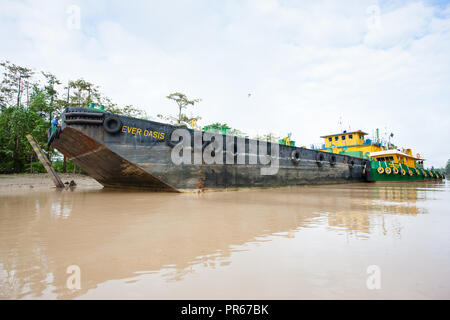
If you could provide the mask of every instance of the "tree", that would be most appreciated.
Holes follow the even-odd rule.
[[[88,107],[92,101],[91,96],[92,93],[97,93],[97,89],[92,83],[88,82],[81,78],[77,80],[73,81],[69,81],[68,85],[69,89],[76,89],[71,99],[71,105],[81,107]]]
[[[26,138],[26,134],[30,133],[41,143],[45,143],[48,124],[39,115],[30,108],[20,106],[18,107],[12,107],[7,109],[0,114],[0,155],[2,159],[0,171],[5,172],[23,172],[27,160],[25,156],[32,151],[30,146]]]
[[[33,76],[34,72],[30,69],[16,65],[8,61],[2,61],[0,65],[4,68],[3,79],[1,83],[1,89],[2,100],[1,98],[2,105],[11,106],[16,105],[18,108],[21,104],[21,99],[24,89],[28,87],[30,83],[29,80]]]
[[[60,113],[61,111],[58,104],[55,107],[55,100],[57,100],[58,94],[58,93],[55,87],[56,85],[60,85],[61,83],[56,77],[56,76],[50,73],[42,72],[42,73],[48,83],[45,86],[45,88],[46,94],[49,99],[48,105],[49,121],[53,120],[52,119],[52,116],[54,112]]]
[[[18,66],[8,61],[0,62],[0,113],[0,173],[23,172],[35,156],[26,138],[26,134],[31,134],[40,145],[45,145],[47,140],[47,131],[50,126],[50,122],[55,114],[60,114],[63,109],[71,106],[88,107],[90,103],[101,104],[105,106],[105,111],[135,117],[147,117],[144,111],[130,105],[119,107],[108,98],[102,95],[98,86],[83,79],[68,82],[67,87],[59,88],[61,83],[54,74],[42,72],[45,82],[41,83],[34,78],[34,72],[29,68]],[[43,149],[47,152],[50,161],[63,157],[51,147]],[[22,95],[26,93],[26,104],[22,103]],[[62,170],[65,171],[65,161],[62,165]],[[69,168],[73,164],[69,161]]]
[[[184,94],[177,92],[168,95],[167,98],[176,102],[178,106],[179,110],[178,117],[178,122],[177,120],[178,125],[182,125],[189,121],[197,119],[198,121],[198,117],[189,117],[183,114],[182,113],[182,109],[186,109],[189,105],[195,106],[193,105],[201,101],[201,99],[197,99],[189,100]]]
[[[263,135],[261,140],[268,141],[266,142],[278,143],[278,142],[280,138],[276,135],[272,133],[268,133]]]
[[[146,112],[131,105],[127,105],[121,109],[120,112],[122,114],[126,116],[138,118],[143,118],[147,117],[147,116]]]
[[[445,169],[446,175],[447,176],[449,176],[450,174],[450,158],[447,162]]]

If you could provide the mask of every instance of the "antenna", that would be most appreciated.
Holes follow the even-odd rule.
[[[342,120],[342,116],[339,117],[338,126],[341,133],[343,131],[342,122],[343,124]]]

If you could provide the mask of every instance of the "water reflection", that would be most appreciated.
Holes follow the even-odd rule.
[[[366,189],[357,189],[349,188],[350,200],[344,203],[339,205],[339,210],[332,212],[327,212],[328,224],[331,228],[342,228],[346,230],[349,235],[364,239],[368,238],[371,232],[371,228],[380,225],[384,234],[388,234],[385,218],[385,214],[412,215],[425,214],[428,212],[426,208],[417,206],[417,201],[425,201],[427,197],[426,193],[417,187],[427,187],[445,186],[445,182],[431,185],[417,184],[379,184],[371,185]],[[390,230],[395,237],[400,237],[401,228],[394,226]]]
[[[427,199],[427,185],[380,185],[356,184],[341,186],[322,186],[197,194],[158,194],[99,190],[66,192],[32,192],[25,194],[0,196],[0,297],[11,298],[36,298],[43,297],[72,298],[80,296],[112,279],[129,279],[139,275],[160,272],[165,281],[179,281],[195,271],[194,265],[211,269],[232,265],[232,252],[245,251],[247,243],[263,243],[275,236],[291,239],[304,228],[318,228],[324,226],[331,232],[342,232],[358,240],[366,240],[379,231],[385,236],[401,237],[402,225],[397,221],[389,218],[394,215],[414,215],[427,214],[427,209],[419,204]],[[82,271],[82,288],[79,292],[66,289],[66,268],[71,265],[79,265]],[[440,184],[433,184],[430,188],[440,189]],[[126,280],[130,283],[136,280]]]

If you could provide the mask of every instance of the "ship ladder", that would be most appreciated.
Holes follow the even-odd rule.
[[[57,188],[63,188],[65,187],[62,181],[58,175],[48,159],[34,139],[31,135],[27,135],[26,137],[32,147],[38,158],[43,165],[46,170],[50,175],[54,183]]]

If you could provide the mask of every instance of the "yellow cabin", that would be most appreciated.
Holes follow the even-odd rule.
[[[375,161],[379,161],[383,162],[400,164],[405,165],[411,168],[416,168],[416,162],[421,168],[423,165],[423,160],[418,154],[415,158],[412,154],[411,149],[405,149],[401,151],[399,150],[388,150],[370,153],[370,157]]]
[[[365,139],[365,136],[368,134],[360,130],[351,132],[343,131],[342,133],[323,136],[320,138],[324,138],[324,143],[320,151],[323,151],[338,154],[343,154],[363,158],[369,158],[369,154],[373,152],[383,151],[386,148],[378,141],[373,141],[370,139]]]

